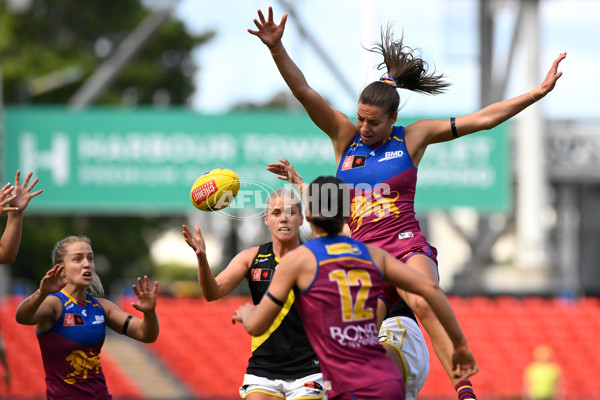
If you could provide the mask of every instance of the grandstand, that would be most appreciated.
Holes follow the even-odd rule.
[[[480,398],[491,400],[520,400],[521,376],[536,344],[547,344],[554,349],[556,358],[564,369],[565,400],[600,400],[600,381],[593,376],[600,367],[600,354],[595,336],[600,329],[600,299],[587,296],[576,300],[557,298],[500,296],[495,298],[480,296],[466,297],[450,296],[450,300],[480,366],[480,372],[472,378]],[[161,333],[156,343],[140,346],[156,365],[164,366],[176,379],[181,390],[170,393],[147,390],[143,381],[144,366],[125,369],[118,363],[109,346],[105,346],[101,359],[110,390],[115,400],[151,399],[222,400],[238,399],[237,389],[241,381],[250,352],[250,338],[241,326],[231,324],[231,315],[238,306],[248,301],[247,297],[235,295],[210,304],[201,298],[177,297],[160,297],[157,310],[161,321]],[[13,376],[12,389],[1,388],[1,398],[26,400],[43,398],[45,391],[40,353],[32,328],[19,325],[14,321],[14,311],[22,297],[14,296],[8,298],[0,307],[0,320]],[[419,398],[425,400],[453,400],[457,397],[428,342],[430,353],[430,374]],[[130,296],[121,297],[120,306],[133,312]]]

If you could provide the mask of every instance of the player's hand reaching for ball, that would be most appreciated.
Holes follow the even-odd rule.
[[[144,313],[149,312],[155,312],[156,307],[158,283],[156,280],[151,290],[149,283],[148,276],[144,276],[144,281],[139,276],[137,279],[137,285],[133,285],[132,288],[138,299],[136,303],[132,303],[132,306],[137,310]]]
[[[206,256],[206,247],[205,242],[202,235],[199,227],[194,225],[195,233],[196,231],[196,236],[192,233],[190,229],[185,225],[183,225],[183,235],[186,242],[196,253],[197,257]]]

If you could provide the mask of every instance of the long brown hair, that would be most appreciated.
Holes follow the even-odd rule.
[[[359,103],[381,107],[389,116],[397,111],[400,103],[400,97],[396,89],[401,88],[420,93],[435,95],[443,92],[451,84],[443,80],[444,74],[428,73],[429,66],[427,62],[420,58],[420,49],[414,49],[403,44],[403,34],[398,41],[393,39],[392,25],[388,24],[386,28],[381,30],[381,42],[373,45],[368,51],[383,55],[383,61],[377,65],[377,70],[387,70],[385,75],[393,80],[393,84],[377,81],[371,83],[363,90],[359,98]]]

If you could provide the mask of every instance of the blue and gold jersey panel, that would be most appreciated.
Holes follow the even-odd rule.
[[[64,291],[52,295],[58,297],[62,303],[62,313],[59,319],[49,331],[53,332],[64,338],[86,347],[91,347],[103,343],[106,329],[105,312],[103,308],[97,300],[87,293],[85,305],[79,304],[74,298]]]
[[[358,132],[354,139],[346,149],[342,157],[336,173],[336,176],[353,187],[355,187],[360,184],[367,185],[372,188],[379,183],[385,182],[406,171],[412,168],[416,169],[407,150],[404,138],[404,127],[400,126],[394,126],[390,135],[385,142],[376,148],[374,148],[363,143]]]

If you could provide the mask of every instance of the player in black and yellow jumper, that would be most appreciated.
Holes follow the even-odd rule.
[[[294,293],[290,292],[279,314],[266,333],[252,338],[252,352],[240,391],[241,398],[252,400],[293,399],[322,399],[325,392],[317,358],[308,340],[294,304]],[[243,251],[236,255],[222,272],[214,277],[207,261],[205,243],[198,226],[194,227],[196,236],[185,224],[183,233],[185,240],[196,253],[198,261],[198,276],[204,297],[209,301],[220,299],[235,289],[245,277],[248,281],[254,304],[258,304],[267,290],[280,258],[300,245],[298,230],[303,221],[300,199],[291,189],[278,189],[268,196],[264,220],[271,232],[272,241]]]

